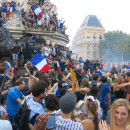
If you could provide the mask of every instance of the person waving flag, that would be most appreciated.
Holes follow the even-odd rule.
[[[38,55],[31,60],[30,61],[38,70],[40,72],[48,72],[46,71],[50,70],[50,66],[48,64],[46,59],[40,54]]]
[[[32,5],[31,9],[32,7],[32,9],[39,19],[41,19],[43,15],[43,13],[40,7],[38,7],[34,5]]]
[[[9,18],[13,10],[13,9],[12,5],[9,10],[9,12],[7,16],[7,18]]]

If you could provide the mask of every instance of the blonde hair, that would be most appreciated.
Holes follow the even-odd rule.
[[[80,84],[81,88],[89,87],[87,86],[89,86],[89,82],[87,78],[83,78],[81,81],[81,86]],[[86,94],[86,92],[84,91],[79,92],[82,94]]]
[[[89,82],[87,78],[83,78],[81,82],[81,86],[80,84],[81,88],[83,88],[89,86]]]
[[[99,130],[98,123],[98,112],[97,114],[98,105],[97,101],[95,101],[85,100],[85,104],[86,104],[89,110],[94,116],[94,120],[95,124],[93,125],[95,125],[95,129],[98,130]]]
[[[116,125],[114,115],[115,117],[115,112],[118,106],[124,106],[128,109],[128,113],[129,115],[126,123],[125,126],[126,127],[130,121],[130,102],[126,99],[119,99],[115,101],[112,107],[111,116],[111,125],[110,123],[111,127],[111,130],[115,130],[116,129]]]
[[[55,70],[54,69],[50,69],[49,72],[50,72],[52,77],[53,77],[57,76],[55,74]]]
[[[118,85],[123,83],[122,79],[123,80],[124,79],[120,76],[117,76],[117,78],[115,78],[115,85]]]
[[[114,90],[115,92],[117,87],[115,86],[123,83],[122,79],[123,80],[124,79],[120,76],[118,76],[116,77],[114,83],[115,81],[115,85],[113,86]]]

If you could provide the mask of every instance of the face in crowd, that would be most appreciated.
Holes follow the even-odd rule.
[[[128,109],[124,106],[118,106],[115,112],[115,121],[116,125],[120,126],[124,126],[128,119],[129,114],[128,113]]]

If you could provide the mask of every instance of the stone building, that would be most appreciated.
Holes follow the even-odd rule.
[[[88,15],[84,20],[81,26],[77,32],[75,37],[74,38],[72,42],[72,50],[73,56],[74,58],[78,57],[82,57],[85,61],[87,59],[94,60],[101,58],[99,56],[99,44],[100,40],[104,39],[104,35],[105,31],[104,27],[103,27],[97,17],[98,16],[92,15]]]

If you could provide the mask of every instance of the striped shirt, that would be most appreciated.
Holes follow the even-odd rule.
[[[56,116],[56,126],[55,130],[83,130],[83,127],[81,123],[72,121],[71,119],[65,119],[60,116]]]

